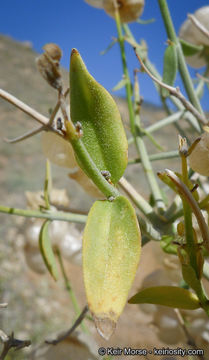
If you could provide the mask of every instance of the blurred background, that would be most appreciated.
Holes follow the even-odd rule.
[[[18,0],[8,0],[1,3],[0,20],[0,87],[7,91],[47,116],[50,109],[56,104],[56,93],[41,77],[35,65],[35,59],[42,50],[42,46],[49,42],[56,42],[63,50],[63,57],[61,62],[64,81],[67,87],[70,50],[74,47],[79,50],[91,74],[109,91],[122,79],[122,69],[118,43],[104,55],[100,54],[117,35],[114,21],[102,10],[91,7],[82,0],[72,1],[38,0],[34,1]],[[0,309],[0,328],[7,333],[15,332],[15,336],[24,339],[30,338],[33,342],[33,348],[55,331],[68,329],[75,317],[75,312],[62,279],[56,285],[47,272],[35,269],[32,263],[36,258],[38,246],[38,235],[37,228],[41,225],[31,220],[0,214],[0,256],[1,266],[0,289],[0,302],[8,302],[8,309]],[[169,345],[187,347],[187,340],[183,331],[173,310],[160,307],[127,305],[119,321],[115,334],[108,343],[99,338],[90,320],[87,324],[93,337],[82,336],[81,331],[56,351],[45,349],[45,353],[37,353],[38,360],[76,359],[94,359],[97,355],[97,348],[102,345],[106,346],[161,347]],[[0,152],[0,193],[1,205],[25,208],[28,204],[26,191],[35,192],[43,189],[45,170],[45,159],[41,150],[41,139],[40,135],[14,145],[6,144],[2,138],[13,138],[36,126],[33,120],[0,98],[0,121],[1,129]],[[177,257],[166,257],[157,244],[151,244],[144,246],[141,263],[131,295],[141,286],[165,285],[178,284],[181,278]],[[146,1],[142,20],[156,19],[146,26],[138,23],[129,25],[137,40],[144,39],[148,45],[150,58],[161,74],[163,67],[163,57],[167,39],[157,1]],[[67,190],[62,200],[68,208],[87,213],[94,199],[68,177],[68,170],[54,165],[52,169],[54,187]],[[166,117],[160,106],[159,97],[152,82],[146,74],[139,74],[141,93],[144,99],[141,111],[142,124],[146,126]],[[177,32],[188,13],[192,13],[198,8],[209,3],[205,0],[176,1],[167,0]],[[206,349],[208,345],[209,324],[202,311],[183,313],[188,322],[194,323],[192,330],[199,347]],[[84,291],[81,266],[65,258],[65,266],[80,308],[86,303]],[[135,165],[130,165],[125,174],[126,178],[148,199],[149,190],[142,169]],[[177,131],[172,125],[155,133],[156,139],[166,152],[177,149]],[[128,113],[123,88],[114,94],[122,116],[129,137]],[[179,160],[173,159],[154,163],[155,171],[170,167],[173,170],[179,170]],[[127,58],[131,76],[138,63],[131,47],[127,45]],[[13,353],[6,359],[32,359],[31,349],[23,353]],[[81,240],[82,225],[74,225],[67,229],[68,234],[77,234],[77,238]],[[202,104],[205,109],[209,110],[208,92],[206,89]],[[149,153],[159,151],[146,139]],[[129,156],[133,159],[136,155],[135,150],[130,145]],[[191,74],[195,78],[196,70],[190,68]],[[71,349],[79,351],[72,358]],[[95,346],[93,354],[89,353],[89,348]],[[67,228],[60,222],[60,228]],[[176,85],[180,84],[177,76]],[[197,70],[202,73],[204,69]]]

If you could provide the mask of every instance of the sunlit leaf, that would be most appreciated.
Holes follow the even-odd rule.
[[[71,54],[70,77],[70,102],[71,120],[75,123],[80,122],[83,132],[82,140],[86,148],[97,167],[101,171],[107,170],[111,173],[111,182],[116,183],[123,174],[127,165],[127,141],[124,129],[122,123],[119,111],[115,102],[109,93],[89,74],[83,61],[77,50],[73,49]],[[82,161],[82,159],[78,159],[81,167],[85,170],[85,165]]]
[[[132,304],[140,304],[145,303],[162,305],[174,308],[187,309],[192,309],[190,310],[196,309],[200,307],[199,299],[195,294],[185,289],[177,287],[169,286],[159,286],[147,288],[139,292],[131,298],[128,302]]]

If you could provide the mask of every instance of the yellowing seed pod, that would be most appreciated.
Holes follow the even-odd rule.
[[[208,132],[204,132],[201,136],[200,140],[196,145],[189,157],[189,163],[191,168],[198,173],[205,176],[209,176],[209,134]]]
[[[111,175],[111,180],[115,185],[123,174],[127,165],[127,150],[128,146],[126,136],[121,119],[119,111],[115,102],[112,97],[90,74],[87,70],[85,65],[78,51],[74,48],[71,53],[70,76],[70,107],[71,119],[74,124],[79,123],[82,127],[83,134],[82,141],[95,164],[100,171],[109,171]],[[86,166],[78,156],[79,164],[84,171],[88,172]]]
[[[96,201],[90,210],[84,232],[83,241],[83,266],[84,280],[88,305],[93,317],[98,331],[105,339],[109,339],[115,329],[116,323],[126,303],[129,291],[135,276],[139,261],[141,249],[141,236],[135,212],[129,201],[125,197],[121,196],[112,201]]]

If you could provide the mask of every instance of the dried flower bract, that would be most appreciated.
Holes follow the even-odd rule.
[[[61,77],[59,61],[60,61],[62,55],[62,51],[61,50],[56,44],[50,43],[45,45],[43,48],[46,51],[36,59],[37,66],[39,71],[45,80],[54,88],[60,91],[62,88],[62,81]]]

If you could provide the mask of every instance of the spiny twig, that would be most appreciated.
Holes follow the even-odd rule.
[[[159,85],[164,88],[168,90],[170,94],[174,96],[179,99],[186,109],[192,113],[199,121],[205,125],[208,124],[208,120],[188,101],[181,92],[178,86],[177,88],[168,85],[164,83],[158,79],[149,71],[136,51],[136,49],[134,46],[134,50],[137,57],[143,69],[151,78],[154,81]]]
[[[1,329],[0,332],[0,338],[3,343],[3,348],[2,352],[0,356],[0,360],[4,360],[6,357],[6,356],[11,348],[15,348],[15,350],[18,350],[31,345],[31,341],[29,340],[19,340],[15,338],[13,333],[9,336],[5,334]]]

